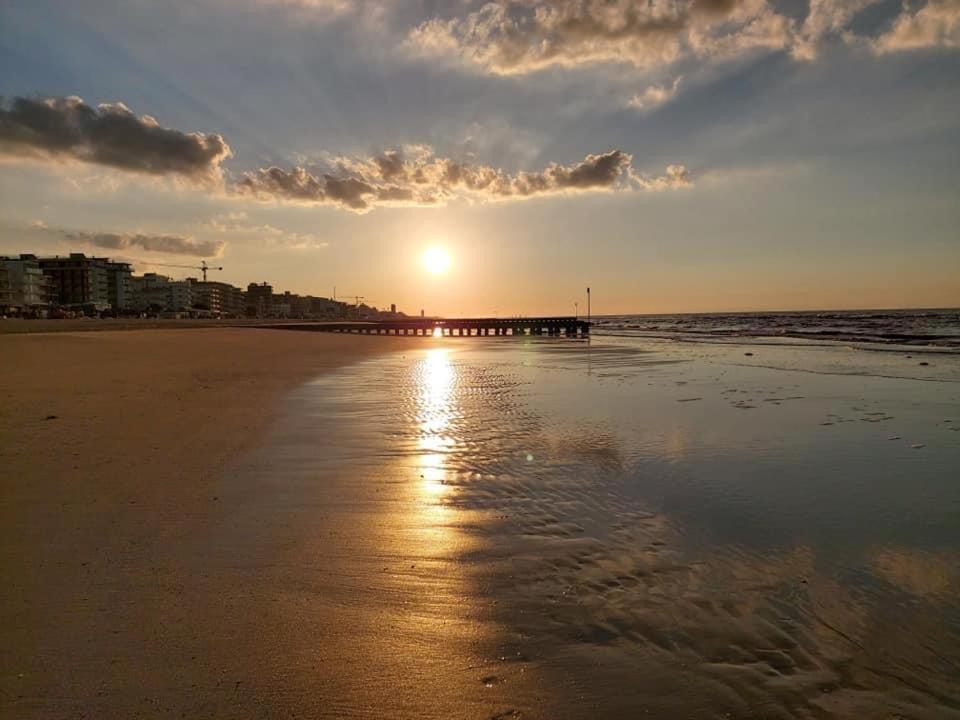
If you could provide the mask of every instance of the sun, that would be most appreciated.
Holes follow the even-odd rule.
[[[427,272],[433,275],[441,275],[447,272],[451,266],[452,260],[450,255],[445,249],[435,246],[426,250],[423,255],[421,261]]]

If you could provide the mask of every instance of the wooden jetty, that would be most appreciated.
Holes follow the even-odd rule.
[[[590,322],[573,317],[536,317],[532,318],[408,318],[382,321],[292,322],[269,324],[258,326],[275,329],[380,335],[466,337],[510,336],[514,337],[547,335],[546,336],[584,337],[589,336]]]

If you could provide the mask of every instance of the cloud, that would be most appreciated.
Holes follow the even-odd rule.
[[[960,47],[960,0],[930,0],[917,10],[903,10],[888,33],[874,39],[854,35],[849,25],[860,12],[883,0],[809,0],[805,17],[797,18],[776,11],[777,4],[767,0],[493,0],[478,9],[450,18],[433,17],[409,31],[404,46],[415,56],[453,59],[491,75],[522,75],[554,67],[575,68],[597,63],[631,64],[639,71],[661,70],[681,63],[730,61],[750,54],[786,51],[797,61],[814,61],[828,38],[871,42],[879,53],[926,47]]]
[[[641,93],[635,95],[628,101],[628,105],[637,109],[643,112],[648,112],[668,102],[675,97],[679,89],[680,84],[682,80],[682,76],[678,76],[670,85],[655,85],[649,86]]]
[[[879,0],[810,0],[809,12],[798,33],[791,50],[793,57],[799,60],[812,60],[817,57],[820,45],[824,38],[841,33],[855,15],[870,5],[876,4]]]
[[[69,241],[115,250],[122,250],[139,247],[145,251],[201,257],[219,257],[225,248],[225,241],[200,241],[185,237],[164,235],[150,235],[139,233],[102,233],[62,231],[62,235]]]
[[[650,191],[661,191],[693,187],[693,180],[685,165],[669,165],[666,169],[666,175],[650,178],[638,174],[630,169],[629,174],[631,182],[640,189]]]
[[[201,181],[219,180],[221,176],[221,162],[232,154],[221,135],[192,133],[161,127],[153,117],[146,115],[138,117],[122,103],[100,104],[95,109],[76,96],[36,98],[15,97],[10,104],[0,104],[0,154],[38,157],[55,161],[71,160],[102,165],[150,175],[175,175]]]
[[[709,55],[731,57],[758,49],[776,50],[785,48],[791,39],[791,21],[772,11],[764,0],[653,0],[643,3],[621,0],[495,0],[461,18],[428,20],[410,31],[405,45],[416,54],[431,56],[455,56],[494,75],[526,74],[554,66],[571,67],[600,62],[626,63],[645,69],[669,65],[687,57]]]
[[[300,166],[289,170],[272,167],[249,173],[235,186],[237,191],[260,199],[308,204],[327,204],[358,212],[365,212],[382,205],[438,205],[458,197],[481,201],[508,200],[591,191],[618,191],[630,189],[660,189],[690,185],[684,169],[684,182],[678,182],[680,176],[668,174],[660,178],[639,183],[631,165],[632,156],[619,150],[588,156],[582,161],[571,165],[552,163],[540,171],[510,174],[493,167],[460,162],[448,158],[436,157],[428,147],[417,146],[404,150],[390,150],[369,158],[336,158],[329,172],[315,174]]]
[[[221,162],[232,153],[220,134],[201,135],[163,128],[150,116],[137,117],[122,103],[89,106],[76,96],[32,100],[18,96],[8,107],[0,103],[0,155],[36,156],[55,161],[82,161],[150,175],[176,175],[212,181],[232,194],[247,195],[263,200],[338,207],[360,213],[385,205],[436,206],[458,197],[482,202],[584,192],[685,187],[690,182],[670,173],[649,181],[637,182],[630,155],[618,149],[587,157],[571,165],[552,163],[540,171],[509,173],[494,167],[435,156],[430,147],[413,145],[366,158],[333,157],[322,172],[298,166],[288,170],[273,166],[243,173],[238,181],[225,184]],[[222,246],[170,236],[84,233],[73,237],[116,250],[134,244],[149,250],[208,256],[221,252]],[[729,2],[696,2],[697,11],[711,15],[727,13]],[[647,102],[664,102],[678,87],[679,77],[670,90],[647,88]]]
[[[960,0],[932,0],[915,12],[906,10],[899,15],[890,30],[876,39],[873,46],[878,53],[887,53],[936,47],[953,48],[960,48]]]
[[[229,233],[235,238],[239,236],[245,236],[252,240],[259,241],[267,247],[277,247],[296,250],[312,250],[326,248],[330,243],[324,238],[316,234],[287,231],[268,224],[259,225],[251,223],[246,212],[240,211],[218,214],[202,225],[206,228],[218,232]]]

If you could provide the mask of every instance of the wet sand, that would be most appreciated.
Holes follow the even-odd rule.
[[[276,417],[277,403],[291,386],[362,357],[401,349],[410,341],[245,329],[194,329],[7,336],[0,338],[0,466],[3,494],[0,506],[0,542],[4,588],[0,597],[0,619],[4,632],[0,661],[0,715],[7,717],[176,717],[277,716],[247,689],[252,678],[266,673],[253,649],[277,643],[261,620],[274,598],[268,586],[269,572],[253,576],[218,565],[210,529],[230,520],[220,488],[231,488],[229,464],[257,445]],[[231,616],[220,611],[246,596],[260,599],[244,604],[244,615]],[[286,692],[282,674],[266,678],[276,693]],[[263,558],[277,546],[251,548]],[[262,504],[264,516],[273,505],[268,497]]]
[[[431,344],[353,365],[296,389],[269,441],[236,471],[264,496],[288,492],[284,545],[303,558],[322,557],[331,538],[351,549],[331,584],[294,563],[276,576],[287,592],[269,617],[290,656],[316,658],[331,617],[352,620],[337,653],[350,672],[336,677],[324,669],[287,675],[289,712],[334,717],[594,718],[599,717],[767,718],[960,717],[960,556],[955,537],[957,503],[959,358],[943,358],[932,371],[905,358],[852,356],[844,349],[805,356],[790,348],[685,348],[608,343],[532,341]],[[371,698],[370,674],[388,691]],[[311,706],[309,697],[331,697],[331,705]],[[335,452],[315,441],[333,435]]]

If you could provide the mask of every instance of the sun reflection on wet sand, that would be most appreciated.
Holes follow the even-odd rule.
[[[421,488],[431,502],[445,493],[446,467],[446,455],[456,450],[456,440],[451,436],[452,424],[457,416],[455,392],[456,372],[450,361],[448,348],[435,348],[427,351],[425,356],[416,369],[414,379],[417,391],[416,401],[418,431],[417,447],[421,451],[415,461],[421,477]]]

